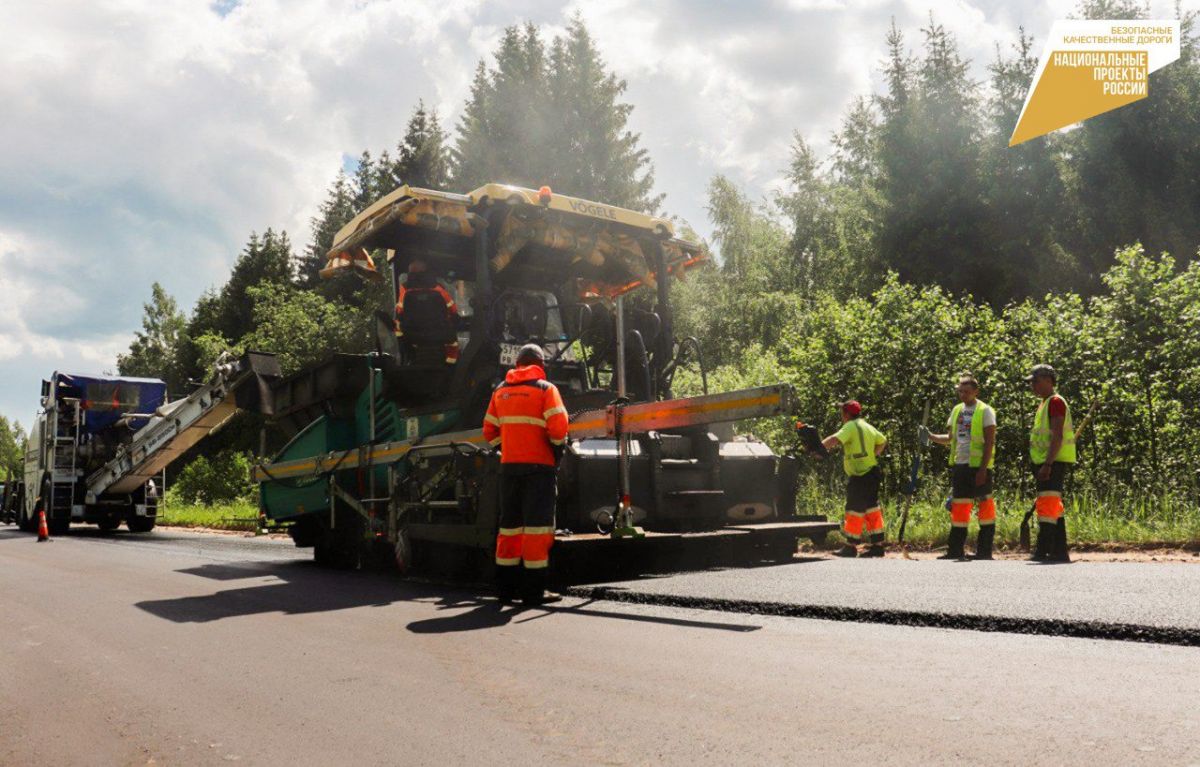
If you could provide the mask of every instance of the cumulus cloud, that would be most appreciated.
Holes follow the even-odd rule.
[[[164,4],[142,0],[23,3],[0,26],[0,101],[8,110],[0,125],[0,360],[0,412],[28,420],[36,404],[37,380],[55,368],[110,369],[138,325],[151,282],[157,279],[187,308],[205,288],[221,283],[250,230],[287,229],[298,246],[308,239],[308,221],[346,154],[393,146],[420,97],[453,126],[479,59],[490,55],[505,26],[529,19],[554,34],[578,11],[589,25],[609,66],[628,81],[633,125],[655,162],[658,189],[667,193],[666,208],[705,232],[704,188],[713,173],[725,173],[763,195],[785,166],[793,128],[822,148],[849,100],[873,88],[889,18],[912,31],[927,20],[928,7],[958,36],[981,75],[996,42],[1012,41],[1021,22],[1037,35],[1068,10],[1063,3],[901,0],[817,0],[542,2],[535,0],[178,0]]]

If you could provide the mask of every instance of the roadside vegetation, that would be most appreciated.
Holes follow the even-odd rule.
[[[158,524],[170,526],[253,532],[258,530],[258,506],[255,500],[242,498],[234,501],[209,504],[183,502],[173,491],[168,491],[158,510]]]

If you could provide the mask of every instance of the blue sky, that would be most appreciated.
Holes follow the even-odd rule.
[[[1022,23],[1040,44],[1052,21],[1071,12],[1073,1],[760,0],[740,3],[627,0],[572,2],[453,0],[217,0],[26,3],[0,26],[0,161],[0,411],[27,425],[36,408],[39,380],[56,369],[96,373],[115,369],[116,354],[127,347],[156,279],[189,311],[203,290],[221,284],[250,230],[286,229],[299,246],[308,241],[308,221],[345,158],[395,145],[418,98],[437,108],[446,124],[454,126],[477,60],[491,53],[505,25],[531,19],[552,35],[577,11],[583,15],[610,67],[628,82],[627,98],[635,107],[631,121],[655,163],[657,189],[666,193],[665,209],[708,235],[703,196],[709,178],[723,172],[762,198],[778,185],[794,129],[822,150],[848,102],[876,86],[885,32],[892,16],[917,44],[917,29],[936,5],[936,19],[956,34],[981,80],[998,44],[1008,47]]]

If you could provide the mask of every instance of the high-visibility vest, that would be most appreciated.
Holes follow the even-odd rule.
[[[975,409],[972,415],[970,430],[969,466],[973,468],[980,467],[985,446],[984,419],[987,411],[992,411],[992,408],[981,400],[976,400]],[[951,411],[950,422],[952,426],[952,439],[957,440],[957,423],[964,407],[964,403],[960,403]],[[951,466],[955,465],[957,456],[956,443],[952,443],[948,462]],[[995,460],[994,444],[987,468],[993,468]]]
[[[1058,395],[1053,395],[1043,400],[1036,411],[1030,435],[1030,457],[1035,464],[1044,464],[1047,459],[1052,436],[1048,411],[1048,404],[1053,397],[1058,396],[1066,407],[1061,445],[1054,462],[1076,463],[1075,436],[1069,406],[1064,398]]]
[[[847,422],[843,428],[850,427],[849,440],[843,444],[843,463],[845,472],[851,476],[860,476],[865,474],[877,465],[875,450],[876,445],[886,441],[878,430],[861,418],[857,418]]]
[[[502,464],[537,464],[556,466],[555,447],[564,445],[568,430],[568,415],[557,386],[545,380],[544,369],[539,365],[526,365],[508,371],[505,381],[493,393],[483,424],[483,436],[491,445],[500,447]]]

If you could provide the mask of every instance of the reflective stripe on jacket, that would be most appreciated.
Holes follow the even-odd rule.
[[[1052,438],[1048,408],[1049,402],[1056,397],[1063,401],[1065,409],[1061,446],[1054,460],[1058,462],[1075,464],[1076,460],[1075,435],[1069,406],[1060,395],[1054,394],[1042,401],[1036,412],[1030,436],[1030,458],[1036,464],[1045,464]]]
[[[846,474],[850,476],[860,476],[865,474],[877,465],[876,445],[886,444],[886,438],[877,429],[861,418],[855,418],[843,424],[837,435],[843,446],[843,463]]]
[[[494,391],[483,424],[484,438],[491,444],[500,446],[502,463],[542,464],[552,466],[556,464],[553,446],[564,444],[568,428],[568,416],[557,387],[545,380],[544,369],[538,365],[528,365],[511,370],[507,373],[505,382]]]
[[[404,310],[404,304],[406,297],[410,294],[420,292],[433,292],[438,294],[445,303],[448,317],[453,321],[457,316],[457,306],[453,298],[447,289],[439,283],[435,282],[430,286],[418,285],[411,286],[401,285],[398,289],[395,310],[394,330],[397,337],[404,335],[401,325]]]

